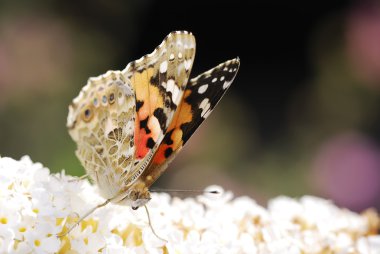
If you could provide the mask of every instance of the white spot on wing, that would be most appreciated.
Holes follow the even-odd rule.
[[[172,100],[175,105],[176,105],[178,104],[177,99],[180,92],[179,88],[176,86],[175,85],[172,93]]]
[[[166,86],[166,90],[167,92],[171,92],[172,98],[172,102],[177,105],[178,104],[177,99],[178,96],[180,92],[179,88],[177,87],[174,80],[173,79],[169,79]]]
[[[211,114],[212,110],[210,108],[202,117],[205,119]]]
[[[207,98],[205,98],[201,103],[199,107],[200,107],[201,110],[202,108],[201,117],[205,118],[205,116],[210,110],[211,104],[210,106],[209,99]]]
[[[160,66],[160,73],[165,73],[167,70],[168,65],[167,61],[165,61],[161,63]]]
[[[206,85],[203,85],[198,88],[198,92],[199,94],[203,94],[207,89],[208,88],[208,84],[204,84]]]
[[[173,79],[169,79],[167,82],[166,89],[166,91],[170,92],[173,91],[175,84],[175,83]]]
[[[200,104],[199,108],[200,107],[202,109],[204,109],[205,108],[208,103],[209,105],[209,99],[208,98],[204,98]]]
[[[223,89],[226,89],[230,86],[231,82],[225,81],[223,85]]]
[[[212,81],[214,84],[217,80],[217,78],[213,78]]]

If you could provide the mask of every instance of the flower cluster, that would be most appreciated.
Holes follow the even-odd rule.
[[[173,198],[164,193],[153,193],[148,206],[153,226],[156,232],[167,241],[161,240],[154,235],[148,224],[148,218],[143,208],[133,212],[131,208],[110,204],[97,210],[83,221],[68,234],[65,234],[70,227],[75,224],[79,217],[92,208],[105,201],[99,197],[96,187],[85,180],[77,180],[64,174],[50,174],[49,170],[38,163],[32,163],[29,157],[23,157],[19,162],[10,158],[0,158],[0,253],[380,253],[380,237],[378,233],[379,223],[377,213],[369,211],[361,215],[337,207],[327,200],[309,196],[297,200],[285,197],[278,197],[269,202],[268,208],[263,208],[247,197],[234,198],[231,192],[223,192],[219,195],[211,194],[185,199]],[[210,190],[221,189],[214,185]]]

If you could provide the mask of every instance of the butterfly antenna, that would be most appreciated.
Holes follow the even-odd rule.
[[[86,174],[84,175],[83,175],[79,177],[77,177],[73,179],[68,180],[68,182],[78,182],[85,179],[90,175]]]
[[[159,239],[165,242],[169,242],[168,241],[164,239],[159,236],[158,236],[153,227],[151,221],[149,211],[146,205],[144,205],[145,210],[147,214],[149,225],[154,235]]]
[[[102,203],[96,206],[90,210],[85,214],[73,225],[68,229],[68,231],[62,234],[58,234],[57,237],[63,237],[67,235],[77,226],[87,217],[91,214],[96,210],[106,205],[111,201],[109,199]]]
[[[208,191],[204,190],[192,190],[186,189],[188,190],[178,189],[153,189],[155,190],[150,190],[150,192],[161,192],[178,193],[185,193],[202,194],[220,194],[221,192],[217,190],[212,190]]]

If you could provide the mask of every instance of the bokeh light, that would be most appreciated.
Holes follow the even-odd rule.
[[[343,133],[336,137],[333,137],[321,146],[314,163],[313,181],[320,193],[333,199],[340,205],[361,211],[367,208],[368,204],[376,203],[380,198],[380,149],[368,138],[358,133]]]

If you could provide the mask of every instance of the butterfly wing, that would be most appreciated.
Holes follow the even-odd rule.
[[[190,80],[185,90],[183,98],[167,131],[163,140],[154,156],[151,165],[145,171],[142,177],[148,187],[164,172],[168,165],[174,158],[195,131],[200,125],[210,114],[229,87],[234,79],[239,68],[240,62],[239,57],[225,62],[210,70]]]
[[[195,54],[195,40],[192,34],[187,32],[172,32],[164,40],[152,53],[132,62],[122,71],[110,71],[96,78],[91,78],[70,107],[67,125],[70,134],[78,146],[77,155],[89,175],[98,185],[103,197],[110,199],[120,194],[138,178],[142,176],[147,188],[156,180],[198,127],[209,115],[232,82],[237,72],[239,65],[239,59],[230,60],[204,73],[188,82],[189,77]]]
[[[135,96],[132,88],[124,78],[120,71],[108,71],[107,73],[94,78],[90,78],[79,94],[73,101],[69,107],[69,112],[67,122],[69,133],[77,145],[76,154],[87,173],[90,177],[98,186],[101,194],[104,198],[108,199],[112,198],[122,190],[122,185],[119,180],[131,170],[134,156],[134,135],[135,113]]]
[[[134,168],[129,174],[124,176],[124,184],[129,185],[138,178],[148,165],[164,137],[183,96],[186,85],[188,81],[195,54],[195,37],[190,33],[184,31],[170,33],[158,47],[151,54],[147,55],[136,61],[132,62],[122,71],[126,79],[130,81],[131,85],[135,92],[136,100],[135,132],[134,136],[136,151],[135,149]]]

